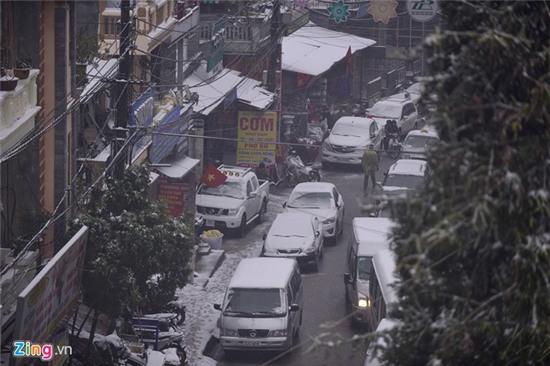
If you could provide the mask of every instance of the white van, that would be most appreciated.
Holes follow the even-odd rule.
[[[344,276],[346,292],[346,304],[349,311],[353,311],[352,321],[367,325],[370,330],[374,330],[377,325],[372,318],[372,307],[373,305],[371,295],[373,283],[373,258],[378,251],[384,250],[389,248],[389,235],[394,225],[390,219],[381,217],[355,217],[352,222],[353,234],[350,240],[347,257],[348,271]]]
[[[220,331],[220,342],[223,350],[286,350],[290,348],[298,335],[302,321],[303,305],[303,287],[302,280],[298,265],[294,259],[282,258],[269,258],[262,257],[243,259],[239,264],[229,284],[222,304],[215,304],[213,307],[221,311],[219,323]]]

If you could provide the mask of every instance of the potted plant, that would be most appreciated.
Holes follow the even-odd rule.
[[[2,68],[2,70],[0,74],[0,91],[13,91],[16,87],[18,82],[18,78],[16,78],[13,74],[12,72],[10,75],[10,71]]]
[[[23,59],[16,62],[16,68],[13,69],[14,76],[21,80],[28,78],[31,67],[31,63],[29,59]]]

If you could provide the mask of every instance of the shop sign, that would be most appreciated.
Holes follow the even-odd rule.
[[[266,112],[240,111],[238,114],[238,122],[237,131],[238,135],[237,158],[237,163],[249,166],[257,166],[261,161],[265,161],[269,164],[274,164],[275,160],[276,146],[278,131],[277,112],[270,111]]]
[[[87,227],[83,226],[47,264],[35,277],[27,287],[19,294],[17,302],[15,340],[31,340],[37,343],[57,343],[66,338],[66,332],[61,325],[63,321],[74,309],[81,295],[81,277],[84,264],[88,231]],[[55,354],[49,365],[62,365],[68,355]],[[17,359],[16,364],[26,364],[28,359]]]
[[[431,20],[437,15],[438,7],[437,0],[407,0],[407,10],[412,19],[419,22],[426,22]]]
[[[159,190],[158,197],[166,206],[167,214],[173,217],[178,217],[184,215],[185,203],[188,197],[191,197],[190,193],[190,184],[179,179],[175,179],[164,176],[159,177]]]

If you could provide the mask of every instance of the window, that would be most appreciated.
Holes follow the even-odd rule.
[[[338,201],[339,195],[335,188],[333,188],[333,190],[334,202],[337,203]]]
[[[257,177],[255,176],[253,176],[251,180],[252,182],[252,187],[254,191],[257,191],[259,187],[259,183]]]
[[[403,110],[403,116],[408,116],[414,113],[414,107],[413,103],[408,103],[404,105]]]
[[[293,293],[294,298],[295,300],[301,288],[302,281],[300,273],[296,270],[295,270],[291,279],[291,285],[290,283]]]

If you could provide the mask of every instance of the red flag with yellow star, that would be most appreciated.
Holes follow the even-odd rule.
[[[207,186],[213,188],[222,185],[226,181],[227,177],[214,166],[215,165],[209,164],[205,170],[201,178],[201,182]]]

